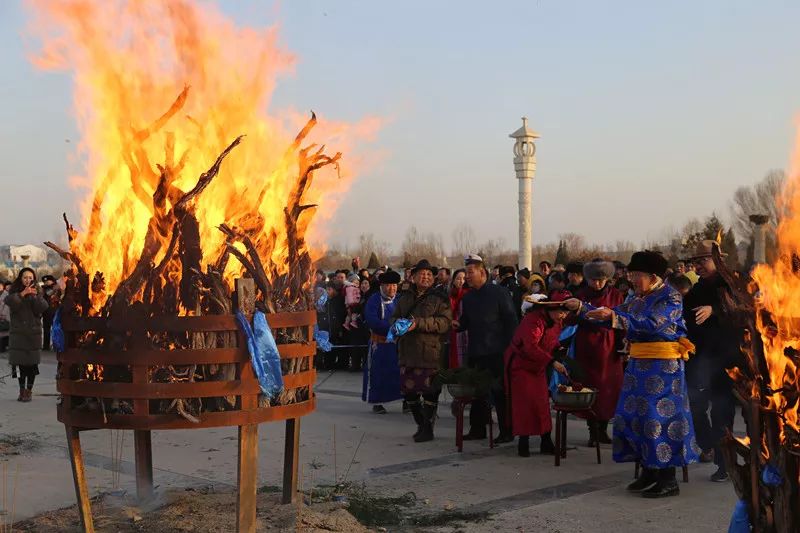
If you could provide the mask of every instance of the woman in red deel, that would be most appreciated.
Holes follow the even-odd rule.
[[[505,353],[506,387],[510,409],[513,434],[519,436],[518,452],[521,457],[530,457],[529,444],[529,437],[533,435],[541,435],[540,454],[554,454],[554,446],[550,434],[552,426],[547,378],[547,370],[550,366],[559,373],[566,373],[565,366],[553,358],[553,354],[560,348],[559,339],[563,321],[569,312],[562,306],[553,304],[564,300],[564,296],[554,295],[554,300],[537,302],[530,307],[517,328],[510,344]]]

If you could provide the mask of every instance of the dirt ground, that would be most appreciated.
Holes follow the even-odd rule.
[[[103,495],[94,499],[92,504],[95,528],[98,533],[159,532],[168,533],[189,532],[198,533],[228,531],[235,522],[236,496],[233,492],[217,493],[187,490],[169,492],[148,508],[137,507],[132,496]],[[278,494],[259,494],[257,505],[257,530],[261,532],[283,532],[287,531],[360,533],[369,531],[356,520],[349,512],[333,503],[315,503],[311,505],[280,505]],[[29,532],[56,531],[64,533],[82,532],[76,506],[47,512],[15,525],[15,531]]]

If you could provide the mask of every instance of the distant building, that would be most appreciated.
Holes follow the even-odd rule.
[[[17,263],[23,262],[23,255],[31,263],[45,263],[48,258],[47,252],[44,248],[29,244],[16,246],[14,245],[9,245],[9,257],[12,262]]]

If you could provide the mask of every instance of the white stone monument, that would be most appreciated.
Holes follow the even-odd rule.
[[[754,262],[757,264],[766,264],[766,236],[767,224],[770,218],[766,215],[753,214],[749,218],[754,226],[753,232],[754,246]]]
[[[528,117],[522,117],[523,126],[508,136],[515,139],[514,150],[514,165],[517,178],[519,182],[519,230],[518,269],[527,268],[532,270],[532,237],[531,204],[532,182],[536,169],[535,145],[534,141],[540,135],[528,127]]]

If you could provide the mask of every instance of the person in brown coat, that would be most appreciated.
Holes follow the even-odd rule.
[[[42,315],[48,307],[48,302],[40,295],[36,282],[35,272],[29,268],[23,268],[13,283],[5,300],[10,312],[9,345],[9,364],[19,368],[19,382],[20,390],[18,401],[29,402],[32,398],[32,390],[35,378],[39,372],[38,368],[41,358],[42,336]]]
[[[417,431],[413,437],[415,442],[425,442],[434,439],[433,428],[441,387],[435,383],[434,378],[438,371],[445,367],[447,355],[445,348],[446,336],[450,332],[452,321],[450,302],[447,294],[433,288],[434,282],[433,267],[428,261],[423,259],[412,269],[412,283],[409,289],[401,292],[397,297],[395,310],[391,319],[392,324],[401,318],[413,320],[408,332],[398,339],[398,354],[401,376],[401,390],[417,425]]]

